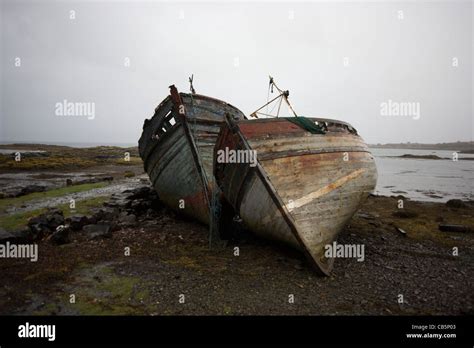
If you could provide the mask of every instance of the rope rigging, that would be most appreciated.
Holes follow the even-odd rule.
[[[267,103],[249,115],[252,117],[259,118],[258,115],[263,115],[273,117],[279,117],[282,102],[285,101],[291,111],[295,117],[299,117],[298,116],[292,107],[288,100],[289,94],[289,90],[283,90],[278,87],[274,81],[273,77],[269,76],[269,84],[267,96]],[[268,106],[278,100],[278,107],[276,116],[271,114],[275,108],[276,104],[273,107],[269,114],[268,110]],[[278,92],[280,94],[271,100],[269,100],[270,93],[273,93],[275,87]],[[262,108],[266,108],[265,113],[261,112]]]

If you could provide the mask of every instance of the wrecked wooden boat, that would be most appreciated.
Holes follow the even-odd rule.
[[[315,268],[323,274],[328,275],[333,267],[333,258],[325,256],[325,246],[330,245],[375,187],[377,175],[374,159],[367,146],[354,128],[347,123],[335,120],[303,117],[275,118],[236,121],[229,117],[223,126],[216,143],[215,152],[214,174],[227,202],[240,217],[248,229],[264,237],[283,242],[303,251]],[[256,161],[252,162],[252,157],[256,157]]]
[[[243,113],[233,106],[223,101],[202,95],[196,94],[179,93],[175,86],[170,86],[170,94],[158,105],[152,118],[145,120],[141,137],[139,141],[139,152],[151,182],[163,202],[173,209],[207,224],[210,222],[210,208],[212,203],[213,191],[216,187],[213,175],[213,152],[216,139],[221,125],[224,121],[225,115],[236,120],[245,118]]]

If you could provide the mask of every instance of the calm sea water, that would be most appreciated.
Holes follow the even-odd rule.
[[[393,149],[370,149],[375,157],[378,171],[378,181],[375,194],[384,195],[400,195],[416,200],[444,202],[452,198],[467,199],[473,199],[474,175],[474,161],[470,160],[452,161],[453,151],[428,150]],[[405,154],[422,155],[435,155],[448,158],[447,160],[414,159],[394,157]],[[473,154],[459,154],[459,158],[474,158]]]

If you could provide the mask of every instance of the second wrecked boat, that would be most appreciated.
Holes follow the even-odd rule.
[[[332,270],[334,258],[325,258],[325,246],[330,245],[375,187],[377,174],[374,159],[366,145],[352,126],[340,121],[299,117],[292,120],[283,118],[237,121],[229,120],[222,130],[216,145],[215,177],[227,201],[238,214],[250,230],[264,237],[283,242],[303,251],[318,270],[327,275]],[[236,157],[240,151],[256,151],[257,163],[230,163],[217,161],[217,151],[233,152]],[[253,157],[240,155],[241,159]]]
[[[323,274],[328,275],[333,267],[334,258],[325,256],[326,246],[332,245],[341,231],[375,187],[377,176],[374,158],[363,140],[352,126],[342,121],[318,118],[294,117],[235,121],[232,117],[228,117],[219,135],[215,149],[215,177],[226,201],[241,218],[248,229],[264,237],[280,241],[303,251],[315,268]],[[281,91],[275,86],[281,92],[280,96],[297,116],[287,101],[288,91]]]
[[[170,95],[163,100],[155,110],[154,116],[144,122],[142,135],[139,141],[139,152],[144,164],[144,168],[161,200],[170,207],[206,224],[210,223],[210,210],[213,191],[216,187],[213,177],[213,152],[216,139],[221,125],[224,121],[225,114],[234,119],[243,119],[244,115],[241,111],[224,101],[197,94],[178,93],[176,86],[170,86]]]

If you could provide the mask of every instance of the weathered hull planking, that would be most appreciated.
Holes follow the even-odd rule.
[[[201,95],[180,93],[172,85],[171,95],[164,99],[156,109],[154,116],[150,119],[145,120],[142,135],[139,141],[139,149],[140,155],[144,162],[144,167],[149,176],[151,181],[161,200],[174,210],[181,212],[206,224],[210,222],[210,201],[213,190],[217,188],[213,175],[213,151],[220,127],[227,113],[236,119],[244,119],[244,114],[231,105],[219,100]]]
[[[376,185],[377,175],[374,159],[363,140],[351,126],[343,122],[332,120],[309,118],[325,130],[323,134],[314,134],[286,119],[274,118],[233,122],[230,118],[223,127],[217,141],[215,151],[227,149],[256,150],[258,161],[257,166],[252,167],[247,163],[219,163],[215,160],[215,176],[225,198],[240,216],[249,229],[262,236],[283,242],[303,251],[317,270],[326,275],[333,269],[333,258],[326,258],[324,254],[325,246],[332,243],[343,228]]]

